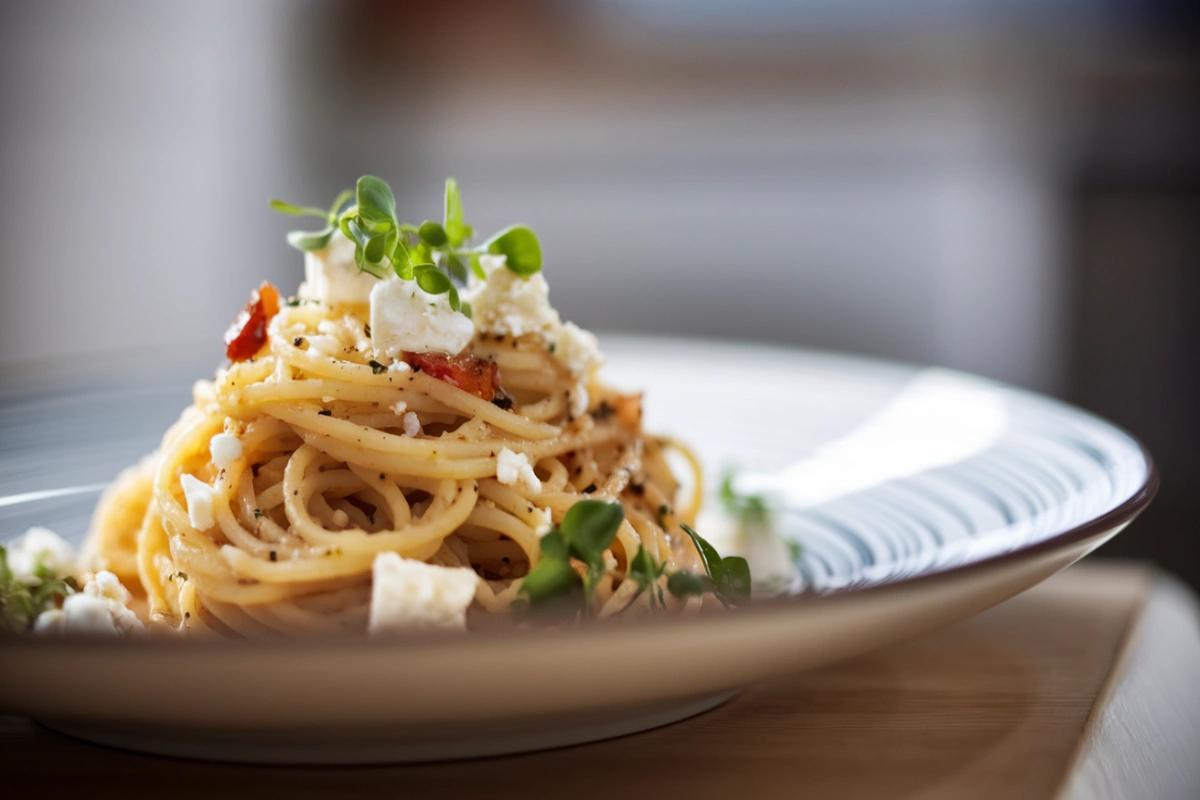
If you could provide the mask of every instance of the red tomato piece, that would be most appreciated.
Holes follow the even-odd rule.
[[[260,351],[267,340],[267,326],[271,319],[278,313],[280,296],[278,290],[268,282],[263,282],[261,286],[253,292],[247,305],[239,314],[225,334],[226,357],[234,361],[242,361],[252,358]]]
[[[468,354],[455,356],[439,353],[422,353],[404,352],[404,360],[411,366],[487,401],[492,401],[500,384],[498,367],[494,362],[480,359]]]

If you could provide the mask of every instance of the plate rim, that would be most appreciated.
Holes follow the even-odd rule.
[[[883,367],[909,368],[915,372],[934,367],[972,380],[984,381],[1020,395],[1082,415],[1127,438],[1144,461],[1144,475],[1141,484],[1122,502],[1097,516],[1032,543],[963,564],[948,565],[917,574],[886,578],[867,586],[848,586],[824,592],[766,597],[736,611],[737,618],[807,610],[815,606],[864,599],[873,600],[877,595],[931,585],[947,580],[960,579],[1076,545],[1109,532],[1119,531],[1144,511],[1157,494],[1161,483],[1160,472],[1148,448],[1137,436],[1098,414],[1045,394],[961,370],[832,349],[750,340],[604,331],[622,349],[638,341],[670,346],[716,346],[819,357]],[[546,635],[542,630],[474,630],[467,634],[423,631],[392,639],[298,637],[293,639],[204,642],[153,637],[142,639],[50,638],[0,632],[0,641],[10,650],[26,647],[71,650],[127,649],[132,652],[181,648],[278,650],[304,649],[318,641],[321,647],[351,651],[359,648],[407,650],[521,639]],[[554,632],[554,636],[587,637],[637,628],[672,628],[708,623],[710,614],[641,620],[613,626],[589,625]]]

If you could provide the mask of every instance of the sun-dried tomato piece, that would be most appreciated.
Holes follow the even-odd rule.
[[[226,357],[234,361],[243,361],[251,358],[259,352],[267,341],[267,326],[271,319],[278,313],[280,296],[278,290],[268,282],[263,282],[261,286],[252,293],[248,303],[225,333],[224,340],[227,346]]]
[[[468,354],[453,356],[440,353],[421,353],[405,352],[402,357],[411,366],[487,401],[492,401],[500,384],[498,367],[495,362],[480,359]]]

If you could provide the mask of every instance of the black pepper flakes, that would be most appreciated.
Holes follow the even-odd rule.
[[[332,416],[332,411],[328,409],[318,411],[318,415],[328,417]]]
[[[277,562],[277,553],[274,549],[269,552],[270,562]]]
[[[597,486],[594,482],[583,489],[583,493],[588,494],[594,493],[597,489]]]
[[[293,344],[295,347],[299,347],[303,346],[304,342],[304,337],[298,336],[293,339]]]

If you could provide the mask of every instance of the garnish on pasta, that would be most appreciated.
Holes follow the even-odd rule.
[[[722,557],[692,528],[700,505],[698,466],[686,492],[668,464],[667,452],[682,446],[642,431],[641,395],[620,393],[600,380],[597,338],[561,317],[550,304],[540,243],[530,228],[514,224],[474,246],[456,181],[447,180],[441,221],[402,222],[389,184],[367,175],[325,209],[270,201],[277,212],[320,220],[319,230],[289,232],[286,241],[304,253],[305,278],[295,297],[284,301],[270,284],[260,285],[225,335],[228,364],[195,387],[192,404],[166,433],[158,451],[120,476],[98,506],[78,572],[85,580],[25,592],[0,568],[0,612],[9,628],[36,626],[47,613],[47,632],[69,631],[63,615],[77,593],[106,599],[114,629],[130,624],[121,610],[136,612],[151,631],[201,637],[253,638],[291,635],[392,634],[424,629],[468,629],[492,624],[533,625],[686,613],[739,605],[749,597],[749,575],[744,558]]]

